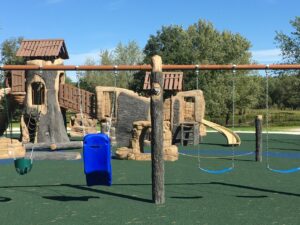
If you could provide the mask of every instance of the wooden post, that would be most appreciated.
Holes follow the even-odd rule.
[[[163,83],[162,62],[161,57],[156,55],[152,57],[152,62],[151,85],[151,122],[152,126],[151,133],[151,146],[152,168],[152,199],[155,204],[164,204],[165,200],[164,179],[164,166],[163,143],[163,87]]]
[[[256,148],[255,157],[256,161],[261,162],[262,162],[262,119],[263,119],[262,115],[257,115],[255,119],[256,138]]]

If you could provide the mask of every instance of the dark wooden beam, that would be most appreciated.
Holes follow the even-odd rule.
[[[152,167],[152,200],[157,204],[164,204],[165,202],[164,174],[164,164],[163,141],[163,87],[162,61],[161,57],[156,55],[152,57],[152,62],[151,85],[151,103],[150,101],[151,121],[152,126],[151,133],[151,145]]]

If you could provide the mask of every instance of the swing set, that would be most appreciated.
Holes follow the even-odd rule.
[[[268,122],[269,118],[269,106],[268,101],[269,83],[269,79],[268,70],[300,70],[300,64],[292,65],[283,64],[263,65],[259,65],[252,64],[248,65],[162,65],[162,70],[196,70],[197,77],[197,81],[196,83],[198,88],[198,78],[199,70],[233,70],[232,83],[232,129],[235,125],[234,119],[235,101],[235,78],[236,70],[265,70],[266,78],[266,114],[267,132],[266,130],[267,138],[266,144],[267,160],[267,167],[270,171],[280,173],[291,173],[295,172],[300,171],[300,167],[293,168],[285,170],[277,169],[272,168],[270,164],[269,137],[269,131],[268,133],[269,126]],[[128,70],[133,71],[137,71],[141,70],[146,71],[153,69],[151,65],[108,65],[92,66],[52,65],[47,66],[25,65],[3,65],[5,66],[0,66],[0,70],[61,70],[68,71],[66,70],[81,71],[89,71],[93,70],[106,71],[123,71]],[[237,156],[235,153],[235,148],[236,147],[232,146],[231,162],[231,166],[229,167],[218,170],[212,170],[205,168],[201,166],[201,151],[202,150],[198,149],[198,157],[199,169],[204,172],[212,174],[223,174],[232,171],[235,167],[235,157]],[[15,159],[15,164],[17,171],[21,174],[26,174],[31,170],[32,166],[32,156],[34,149],[32,147],[31,155],[30,159]],[[247,153],[243,155],[250,155]]]

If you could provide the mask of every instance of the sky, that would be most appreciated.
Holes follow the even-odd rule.
[[[293,31],[290,23],[296,16],[300,16],[300,0],[205,0],[171,0],[112,0],[108,1],[100,0],[1,0],[0,21],[0,43],[9,38],[22,36],[27,39],[38,39],[61,38],[65,39],[70,58],[64,63],[79,65],[84,63],[87,57],[98,59],[99,51],[107,49],[112,50],[120,41],[124,44],[135,40],[142,49],[151,35],[155,35],[163,26],[180,25],[186,28],[201,19],[211,22],[218,31],[228,30],[234,33],[239,33],[252,43],[251,52],[255,61],[268,64],[280,62],[281,58],[279,49],[274,40],[277,30],[287,34]]]

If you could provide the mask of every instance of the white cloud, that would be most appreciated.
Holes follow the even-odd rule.
[[[278,63],[282,58],[280,49],[265,49],[261,50],[253,50],[252,52],[252,56],[253,60],[254,60],[259,63]]]

